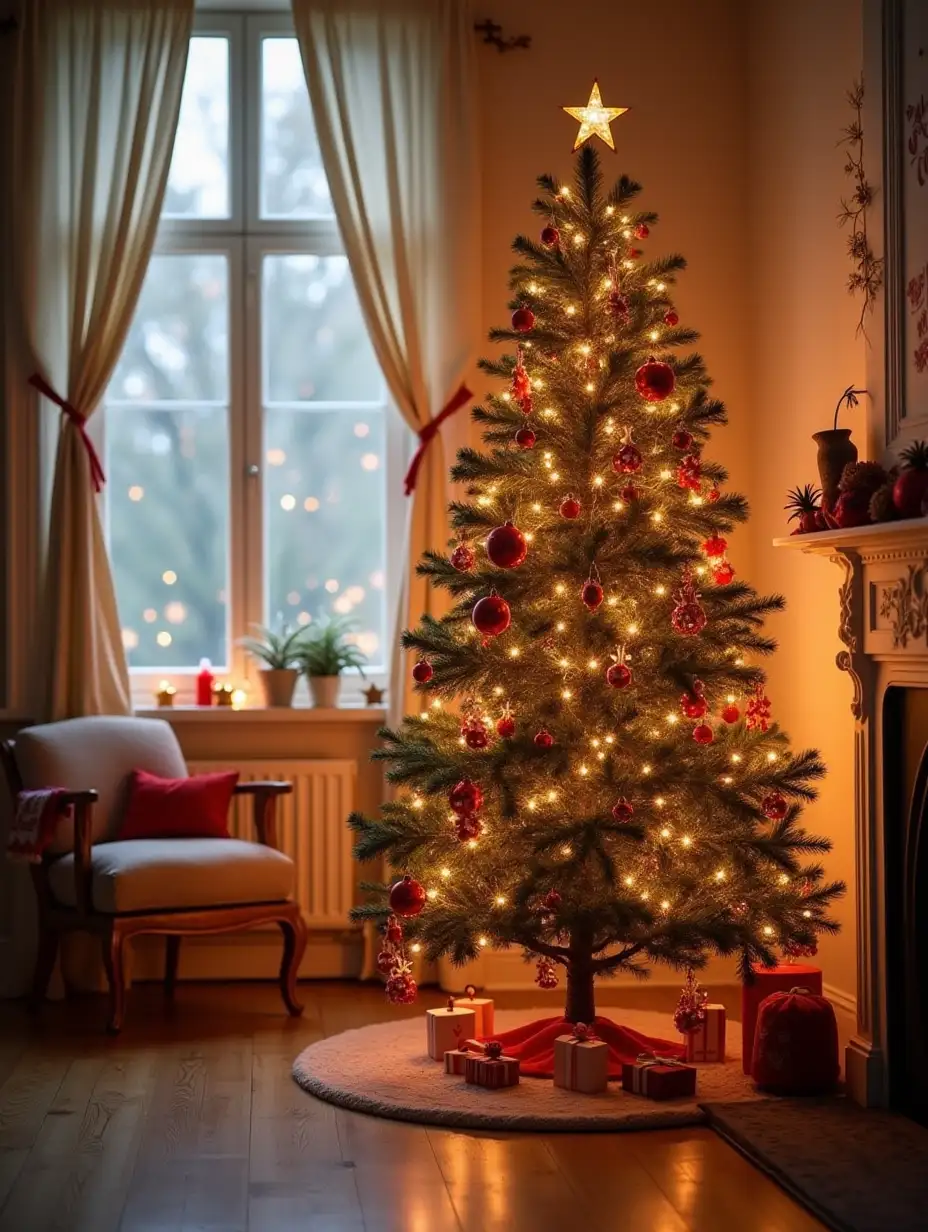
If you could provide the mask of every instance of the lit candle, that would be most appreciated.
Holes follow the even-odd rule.
[[[174,703],[174,698],[177,690],[167,680],[161,680],[155,694],[158,707],[172,707]]]

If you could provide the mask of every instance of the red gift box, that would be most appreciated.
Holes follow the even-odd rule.
[[[801,986],[820,997],[822,993],[822,972],[820,968],[805,964],[781,964],[773,968],[766,968],[756,963],[751,966],[755,977],[754,984],[742,984],[742,1053],[743,1073],[751,1075],[754,1038],[759,1005],[764,999],[775,992],[789,992],[794,986]]]
[[[483,1056],[478,1054],[466,1053],[465,1058],[465,1079],[467,1083],[491,1089],[496,1089],[513,1086],[519,1084],[519,1063],[518,1059],[500,1055],[496,1057]]]
[[[465,1062],[468,1055],[462,1048],[445,1051],[444,1058],[445,1072],[450,1074],[465,1075]]]
[[[684,1059],[688,1062],[725,1062],[726,1028],[726,1010],[722,1004],[708,1004],[703,1007],[705,1011],[705,1018],[696,1030],[686,1033],[685,1040],[686,1051]]]
[[[622,1069],[622,1087],[626,1091],[659,1101],[695,1095],[697,1069],[671,1059],[646,1054],[638,1057],[634,1063],[624,1063]]]

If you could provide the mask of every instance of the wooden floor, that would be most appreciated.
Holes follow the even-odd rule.
[[[173,1009],[166,1009],[159,987],[133,989],[126,1030],[114,1041],[101,1034],[103,1005],[96,997],[48,1006],[37,1026],[18,1005],[0,1005],[0,1232],[298,1232],[449,1232],[813,1232],[822,1226],[710,1131],[702,1128],[629,1134],[578,1135],[476,1134],[401,1124],[343,1111],[309,1097],[292,1082],[289,1069],[296,1052],[315,1039],[394,1014],[378,988],[353,984],[303,984],[308,1009],[302,1021],[284,1018],[272,986],[244,985],[180,985]],[[416,1013],[441,999],[434,993],[406,1012]],[[519,1004],[516,994],[498,1003]]]

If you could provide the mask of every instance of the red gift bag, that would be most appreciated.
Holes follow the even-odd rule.
[[[806,1095],[826,1093],[834,1088],[839,1076],[837,1024],[832,1006],[826,999],[802,987],[795,987],[788,992],[777,992],[766,998],[759,1009],[753,1047],[752,1074],[757,1085],[765,1090],[784,1095]]]
[[[793,986],[802,986],[819,995],[822,993],[822,969],[806,964],[793,964],[783,963],[771,969],[755,962],[752,966],[755,979],[753,983],[742,985],[742,1054],[743,1072],[747,1075],[752,1074],[752,1062],[755,1027],[759,1007],[762,1001],[774,992],[788,992]]]

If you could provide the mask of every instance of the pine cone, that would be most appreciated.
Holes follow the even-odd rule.
[[[864,493],[871,495],[884,485],[888,478],[885,468],[878,462],[864,462],[850,463],[845,466],[839,485],[839,492],[844,493]]]
[[[894,480],[890,479],[874,492],[870,500],[869,511],[872,522],[876,523],[894,520],[899,516],[893,498]]]

